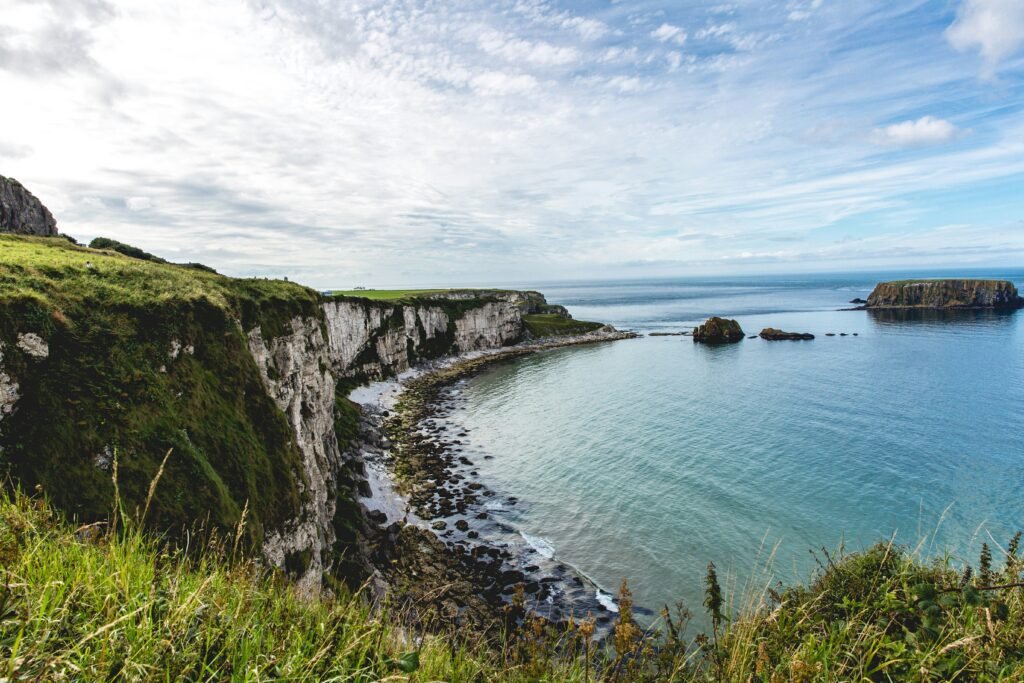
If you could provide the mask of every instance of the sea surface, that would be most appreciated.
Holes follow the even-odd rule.
[[[643,333],[681,331],[715,314],[736,318],[749,336],[768,326],[817,335],[812,342],[769,342],[757,338],[718,348],[694,343],[689,337],[661,336],[550,351],[499,364],[458,387],[464,400],[450,419],[466,429],[482,483],[519,502],[495,513],[543,554],[576,569],[610,594],[627,578],[638,604],[653,612],[680,600],[699,613],[706,565],[713,561],[735,593],[773,581],[805,581],[826,552],[853,551],[890,537],[927,555],[976,560],[982,542],[1003,546],[1024,521],[1024,312],[907,313],[840,310],[854,297],[866,298],[875,282],[900,276],[979,276],[1011,279],[1024,291],[1024,270],[607,282],[530,284],[580,319],[601,321]]]

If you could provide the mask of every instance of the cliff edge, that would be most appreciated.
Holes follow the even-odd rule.
[[[939,279],[935,280],[911,280],[884,282],[877,285],[867,299],[866,309],[916,308],[947,309],[1018,308],[1024,307],[1024,300],[1019,296],[1016,288],[1010,281],[1002,280],[965,279]]]

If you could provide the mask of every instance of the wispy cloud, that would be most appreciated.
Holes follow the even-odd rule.
[[[659,27],[651,32],[651,36],[660,42],[666,42],[670,41],[680,46],[685,43],[687,36],[686,32],[680,27],[666,23],[662,23]]]
[[[900,146],[910,146],[940,144],[953,140],[961,131],[950,121],[932,116],[924,116],[916,120],[908,120],[875,129],[872,139],[881,144]]]

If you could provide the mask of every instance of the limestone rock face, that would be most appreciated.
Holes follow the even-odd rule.
[[[867,301],[866,308],[929,308],[936,309],[959,308],[1019,308],[1024,306],[1024,300],[1018,294],[1016,287],[1009,281],[970,279],[947,279],[941,280],[898,281],[879,283],[874,289]]]
[[[20,396],[19,389],[19,385],[11,375],[4,371],[3,363],[4,355],[4,345],[0,342],[0,420],[13,412],[16,404]]]
[[[320,584],[322,573],[331,569],[338,482],[346,463],[346,455],[340,450],[334,428],[335,393],[338,378],[385,378],[404,372],[419,360],[468,351],[505,346],[522,340],[524,329],[519,301],[509,300],[488,300],[447,310],[442,304],[432,305],[428,301],[405,304],[386,304],[364,300],[338,299],[323,302],[323,319],[296,317],[290,321],[291,333],[266,340],[259,326],[248,333],[248,345],[268,393],[288,419],[302,455],[302,480],[303,508],[298,516],[277,529],[268,530],[261,550],[268,563],[282,568],[290,564],[289,558],[303,558],[298,587],[312,593]],[[181,346],[172,344],[172,356],[181,352]]]
[[[262,546],[263,556],[274,566],[285,567],[289,557],[305,557],[303,571],[298,580],[299,589],[311,593],[319,587],[322,573],[330,569],[328,551],[336,539],[332,524],[336,508],[335,498],[337,477],[342,461],[334,426],[335,378],[330,369],[330,348],[319,321],[313,318],[295,318],[290,322],[292,333],[266,341],[258,327],[249,332],[248,344],[269,394],[288,419],[302,456],[302,483],[303,505],[299,516],[285,524],[283,528],[268,531]]]
[[[786,340],[812,340],[815,338],[813,334],[807,333],[786,332],[775,328],[765,328],[758,334],[761,338],[769,341]]]
[[[427,299],[410,303],[386,303],[354,299],[338,299],[326,301],[323,305],[333,366],[341,377],[370,378],[388,377],[406,371],[418,360],[475,350],[505,346],[520,341],[524,334],[523,315],[519,300],[510,295],[507,299],[464,295],[456,292],[437,297],[440,301],[433,303]],[[444,301],[474,301],[474,304],[447,306]]]
[[[720,318],[716,316],[710,318],[694,330],[692,335],[694,342],[709,343],[733,343],[744,339],[744,333],[736,320]]]
[[[30,235],[53,236],[58,234],[56,222],[49,210],[30,192],[16,180],[0,176],[0,233],[7,232]]]

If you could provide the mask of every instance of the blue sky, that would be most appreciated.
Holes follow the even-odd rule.
[[[139,0],[0,0],[0,173],[20,179],[52,208],[63,231],[82,239],[105,234],[177,260],[202,261],[230,274],[283,275],[317,286],[468,283],[579,278],[999,266],[1024,264],[1024,4],[1019,0],[964,0],[885,2],[818,0],[706,2],[391,1],[269,0],[157,3]]]

